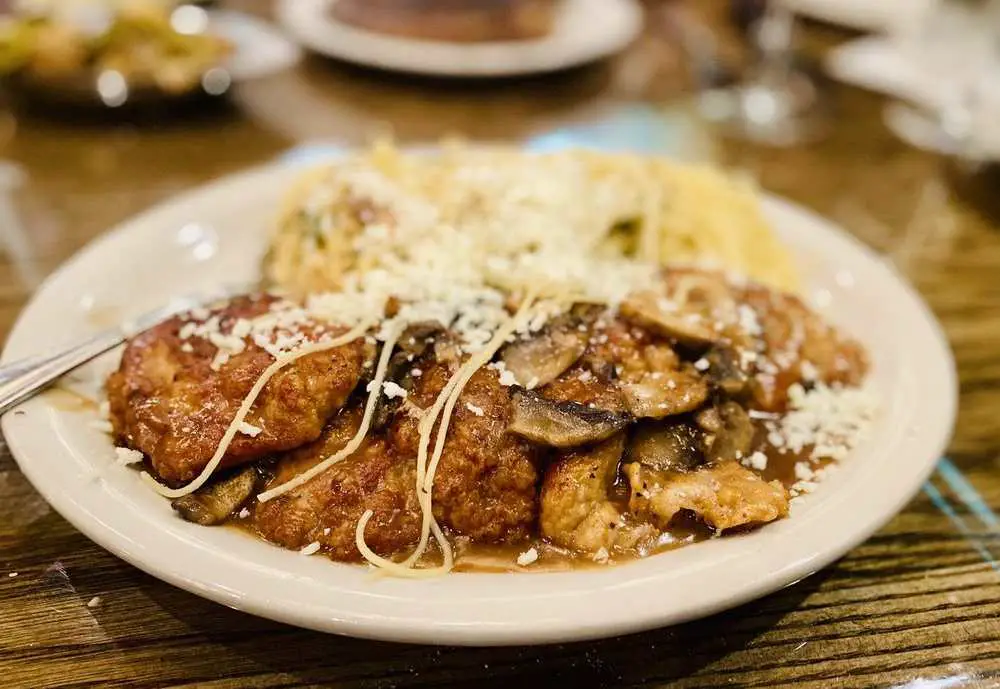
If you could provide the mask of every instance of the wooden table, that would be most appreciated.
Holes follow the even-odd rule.
[[[650,36],[615,63],[559,76],[486,85],[423,82],[369,73],[314,58],[290,72],[240,89],[233,110],[209,119],[150,128],[74,126],[0,114],[1,155],[28,174],[17,202],[22,227],[0,230],[0,339],[40,279],[112,224],[162,199],[224,174],[272,159],[303,140],[330,138],[356,144],[388,122],[403,142],[460,132],[474,138],[518,140],[570,125],[584,136],[636,141],[688,156],[711,158],[750,171],[769,190],[790,197],[838,221],[893,260],[918,286],[946,327],[958,361],[962,386],[960,419],[948,458],[906,509],[879,533],[832,567],[765,599],[699,622],[613,640],[539,648],[449,649],[374,643],[312,633],[254,618],[210,603],[145,575],[95,546],[52,511],[25,480],[0,442],[0,677],[8,687],[126,686],[288,687],[491,686],[753,686],[950,688],[1000,686],[1000,531],[994,510],[1000,509],[1000,228],[990,218],[988,176],[965,177],[931,156],[906,148],[880,124],[881,98],[846,87],[832,87],[838,122],[832,137],[817,145],[779,151],[726,142],[702,127],[680,94],[670,51]],[[820,50],[846,37],[829,28],[807,25],[803,30],[810,50]]]

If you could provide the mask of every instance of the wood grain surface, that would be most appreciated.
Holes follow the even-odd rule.
[[[4,337],[33,289],[59,263],[111,225],[179,191],[274,157],[310,139],[357,143],[388,125],[403,142],[460,132],[474,138],[520,140],[553,131],[622,140],[680,155],[714,160],[756,175],[765,188],[803,203],[842,224],[895,262],[925,296],[948,332],[958,363],[962,387],[960,419],[948,455],[923,491],[879,533],[833,566],[781,592],[720,615],[678,627],[604,641],[534,648],[454,649],[376,643],[322,635],[250,617],[195,597],[145,575],[92,544],[49,508],[21,475],[5,446],[0,442],[0,678],[6,687],[456,687],[460,686],[893,687],[917,689],[1000,686],[1000,453],[1000,175],[987,170],[972,174],[899,143],[881,125],[882,98],[840,85],[827,86],[835,120],[831,137],[817,144],[779,151],[726,141],[701,124],[689,103],[683,59],[653,30],[626,54],[608,64],[564,74],[488,85],[403,79],[311,58],[293,71],[240,87],[231,108],[205,117],[137,126],[68,123],[0,112],[0,148],[4,161],[27,174],[16,196],[19,222],[0,227],[0,338]],[[801,27],[805,48],[813,56],[850,36],[817,24]],[[727,41],[719,2],[698,2],[693,7]],[[265,2],[241,2],[243,8],[264,13]],[[599,599],[594,608],[616,605],[614,599]]]

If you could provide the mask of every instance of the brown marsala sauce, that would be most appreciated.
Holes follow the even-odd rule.
[[[695,519],[680,516],[666,529],[656,545],[641,552],[617,553],[604,562],[595,562],[590,556],[578,554],[549,543],[540,537],[511,544],[475,544],[460,536],[448,534],[454,549],[455,561],[453,571],[472,573],[535,572],[551,572],[598,568],[613,564],[632,561],[720,536],[712,528]],[[762,421],[753,420],[756,430],[754,447],[768,456],[767,468],[759,474],[767,481],[777,480],[788,489],[796,483],[795,464],[809,459],[810,447],[798,452],[777,449],[766,441],[767,431]],[[253,527],[250,519],[239,519],[235,513],[225,524],[258,538],[263,538]],[[420,559],[419,566],[428,567],[441,565],[441,554],[432,541],[425,556]],[[539,556],[530,566],[517,565],[518,556],[534,548]],[[726,534],[746,533],[760,527],[751,526],[730,530]],[[812,461],[814,468],[827,464],[829,460]]]
[[[73,412],[96,411],[99,407],[98,402],[73,390],[63,387],[57,385],[45,391],[43,396],[47,403],[58,411]]]

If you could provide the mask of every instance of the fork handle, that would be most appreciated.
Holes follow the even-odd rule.
[[[121,330],[115,329],[103,332],[75,346],[50,356],[20,360],[0,367],[0,414],[4,413],[14,406],[33,396],[64,374],[125,342],[125,335]]]

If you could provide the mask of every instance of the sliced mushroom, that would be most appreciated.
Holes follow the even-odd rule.
[[[549,400],[534,391],[519,390],[514,393],[512,400],[512,415],[508,431],[537,443],[560,448],[569,448],[606,439],[629,424],[630,418],[625,414],[590,408],[574,402],[557,402]]]
[[[717,407],[708,407],[699,411],[695,416],[696,423],[700,428],[708,433],[713,434],[717,433],[722,430],[723,424],[721,416]]]
[[[736,303],[732,287],[728,283],[723,273],[694,269],[678,269],[668,271],[665,277],[665,286],[670,298],[689,310],[693,308],[703,313],[711,313],[729,322],[735,317]]]
[[[219,524],[230,518],[251,496],[262,482],[262,475],[255,467],[249,466],[241,469],[223,479],[210,484],[188,495],[173,500],[171,505],[184,520],[207,526]]]
[[[587,345],[586,334],[569,325],[559,325],[550,328],[538,335],[529,339],[516,341],[505,348],[501,357],[506,369],[512,373],[519,382],[526,383],[533,381],[533,387],[540,387],[555,379],[575,363],[583,353]]]
[[[364,361],[362,370],[362,374],[359,379],[358,387],[363,389],[370,383],[374,376],[379,349],[378,344],[372,339],[365,338],[362,342],[362,352]]]
[[[709,431],[713,436],[707,444],[705,455],[708,462],[714,464],[726,461],[736,460],[749,455],[753,443],[754,433],[753,423],[744,408],[735,402],[727,402],[717,407],[715,415],[707,415],[699,420],[704,426],[711,426],[714,430]],[[703,423],[706,419],[711,422],[707,424]]]
[[[397,345],[400,351],[414,358],[422,356],[428,349],[430,345],[435,343],[437,336],[445,331],[444,327],[437,321],[425,321],[410,324],[399,338]]]
[[[432,348],[437,346],[438,335],[444,332],[444,328],[437,322],[430,321],[410,324],[397,341],[397,351],[391,356],[384,381],[396,383],[408,392],[413,388],[413,381],[410,372],[415,366],[419,368],[419,361],[425,357]],[[403,399],[399,397],[390,398],[381,394],[377,399],[372,421],[372,428],[376,431],[383,430],[390,422]]]
[[[618,379],[618,372],[614,362],[596,356],[592,357],[589,356],[585,363],[591,372],[598,380],[609,383]]]
[[[629,413],[638,418],[651,418],[658,419],[691,411],[701,406],[708,397],[708,386],[704,380],[695,374],[685,371],[672,371],[647,376],[638,382],[621,386]]]
[[[741,367],[739,354],[731,347],[723,346],[715,346],[705,356],[710,365],[705,374],[712,384],[730,396],[737,396],[742,394],[747,390],[750,380],[749,373]]]
[[[673,310],[671,301],[650,291],[645,291],[632,294],[621,304],[620,311],[623,316],[660,335],[688,345],[705,347],[714,344],[718,339],[718,335],[707,321],[698,312]]]
[[[699,466],[703,460],[703,433],[689,421],[656,423],[644,422],[637,427],[630,441],[629,450],[629,459],[662,471],[689,471]]]

